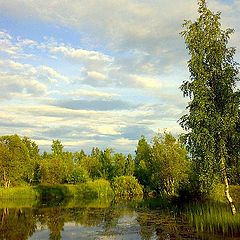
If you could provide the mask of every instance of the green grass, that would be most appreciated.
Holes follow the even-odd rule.
[[[33,200],[37,199],[47,201],[45,200],[60,199],[70,198],[85,199],[94,199],[107,197],[113,195],[113,191],[110,185],[109,181],[101,179],[97,180],[91,181],[77,185],[69,185],[65,184],[53,185],[40,185],[32,187],[30,186],[19,187],[7,188],[0,188],[0,202],[7,199],[13,200],[16,199],[26,199]]]
[[[203,204],[198,203],[189,206],[187,210],[187,216],[190,221],[196,228],[197,232],[207,232],[229,236],[239,235],[240,231],[240,215],[239,213],[233,216],[231,212],[230,208],[227,203],[213,202],[209,202],[207,203],[201,203]]]
[[[24,187],[20,187],[6,188],[0,188],[0,199],[33,199],[33,200],[39,197],[39,194],[35,187],[25,186]]]
[[[229,205],[225,196],[224,189],[224,184],[220,184],[216,186],[214,191],[210,197],[211,201],[203,203],[198,202],[193,204],[190,204],[186,212],[187,217],[190,221],[196,228],[197,232],[208,232],[222,235],[227,236],[235,236],[240,234],[240,186],[230,186],[230,193],[236,206],[237,210],[237,214],[233,216]]]

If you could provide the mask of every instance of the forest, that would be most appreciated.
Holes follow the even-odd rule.
[[[82,150],[74,152],[65,151],[63,145],[60,140],[52,140],[51,153],[43,152],[41,155],[38,145],[32,140],[27,137],[19,137],[18,135],[4,136],[0,137],[0,165],[1,187],[6,188],[20,186],[55,185],[64,184],[75,185],[92,182],[99,182],[112,188],[117,196],[124,198],[130,198],[143,195],[150,196],[163,196],[167,197],[182,196],[187,197],[208,196],[209,192],[221,182],[221,171],[214,175],[215,182],[202,192],[199,180],[199,173],[195,171],[195,164],[191,159],[183,143],[177,139],[170,133],[156,134],[150,144],[144,136],[139,139],[134,156],[115,152],[109,148],[101,150],[95,146],[89,155]],[[232,184],[239,184],[240,168],[237,156],[229,165],[228,172]]]
[[[41,155],[38,145],[33,141],[26,137],[21,138],[17,135],[7,136],[0,137],[0,162],[1,186],[7,188],[22,185],[30,185],[47,184],[51,185],[58,184],[78,184],[101,179],[107,180],[113,188],[117,190],[116,194],[123,196],[127,196],[142,195],[143,193],[160,194],[164,194],[168,196],[173,196],[178,193],[180,186],[187,182],[190,166],[190,162],[187,157],[187,152],[180,142],[169,133],[164,133],[163,135],[159,134],[154,137],[150,145],[143,135],[138,143],[135,156],[115,152],[109,148],[102,150],[94,147],[89,155],[82,150],[75,152],[64,151],[64,147],[60,140],[52,140],[51,153],[44,152]]]

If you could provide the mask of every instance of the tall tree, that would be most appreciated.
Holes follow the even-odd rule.
[[[53,140],[52,143],[51,148],[53,155],[58,155],[58,156],[62,155],[64,146],[62,144],[60,140]]]
[[[227,172],[227,164],[229,157],[227,144],[235,130],[238,117],[239,107],[239,93],[236,89],[236,82],[239,81],[238,75],[239,71],[237,63],[233,59],[236,50],[227,46],[230,36],[234,31],[231,29],[222,30],[220,22],[220,13],[213,13],[208,8],[205,0],[199,0],[199,17],[195,22],[187,21],[182,26],[186,29],[181,33],[184,39],[190,56],[188,63],[190,74],[190,81],[183,82],[181,89],[184,95],[190,97],[190,101],[187,108],[190,111],[180,119],[180,123],[183,128],[188,131],[185,138],[188,148],[199,174],[200,191],[207,192],[213,183],[212,179],[220,172],[225,184],[225,194],[230,204],[233,214],[235,214],[236,210],[229,192],[229,184]]]
[[[18,185],[24,179],[26,179],[26,176],[33,171],[31,164],[29,153],[27,148],[18,135],[12,135],[10,136],[4,136],[0,137],[0,181],[4,186],[6,188],[10,187],[12,185]]]
[[[140,183],[146,188],[146,187],[150,187],[150,182],[151,170],[150,172],[151,166],[151,147],[144,136],[141,136],[140,140],[138,142],[137,148],[135,152],[136,152],[135,161],[135,174]]]
[[[22,139],[22,141],[25,145],[27,147],[31,163],[31,164],[33,171],[29,171],[27,177],[26,175],[26,180],[31,183],[33,182],[38,183],[39,183],[40,179],[40,175],[39,171],[40,165],[40,157],[39,150],[40,152],[38,145],[33,141],[29,138],[25,136]]]
[[[152,159],[151,163],[152,171],[151,169],[152,174],[151,179],[153,189],[161,192],[169,196],[175,195],[179,187],[179,185],[187,179],[187,175],[189,164],[187,160],[187,153],[185,149],[181,145],[179,141],[170,133],[165,132],[163,135],[156,135],[153,140],[152,153]]]

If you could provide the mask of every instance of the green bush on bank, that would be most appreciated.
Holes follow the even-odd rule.
[[[137,197],[142,197],[143,195],[143,191],[142,187],[139,183],[137,179],[133,176],[121,176],[115,178],[113,184],[112,184],[115,196],[120,198],[129,199]]]
[[[113,191],[112,189],[109,181],[104,179],[97,179],[99,180],[91,181],[87,182],[76,186],[76,192],[75,196],[76,196],[79,198],[89,199],[90,198],[101,198],[109,196],[113,196]]]

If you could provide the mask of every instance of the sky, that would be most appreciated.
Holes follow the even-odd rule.
[[[184,114],[188,99],[184,99],[179,88],[182,82],[189,79],[187,64],[189,57],[183,40],[180,35],[184,19],[190,19],[194,21],[197,17],[197,0],[52,0],[0,0],[0,135],[6,135],[17,134],[21,136],[28,136],[38,144],[41,150],[49,150],[53,139],[60,139],[66,150],[77,151],[82,149],[88,152],[94,147],[99,146],[102,150],[109,146],[118,152],[133,153],[139,138],[144,134],[149,140],[158,132],[166,130],[176,135],[183,132],[177,121]],[[240,63],[240,0],[208,0],[208,7],[215,12],[222,11],[221,20],[222,28],[234,28],[235,32],[230,41],[229,46],[234,46],[237,50],[235,60]]]

